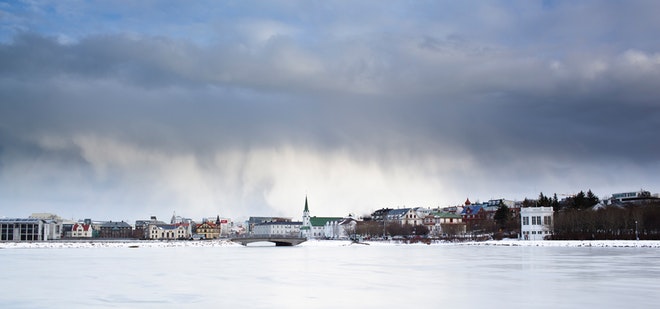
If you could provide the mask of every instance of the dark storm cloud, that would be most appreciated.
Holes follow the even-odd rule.
[[[640,142],[653,139],[653,129],[658,127],[658,69],[657,55],[634,51],[611,55],[601,53],[601,71],[589,72],[589,58],[582,57],[562,63],[553,71],[552,64],[541,59],[509,52],[479,50],[467,43],[435,40],[429,37],[397,40],[402,44],[418,43],[408,49],[393,47],[387,52],[372,51],[371,58],[359,56],[350,66],[357,71],[338,72],[331,67],[336,59],[318,58],[319,71],[305,80],[294,71],[277,67],[284,57],[239,56],[226,45],[203,49],[187,43],[155,38],[93,37],[74,44],[61,44],[53,39],[33,34],[24,34],[2,47],[3,95],[6,121],[16,131],[53,127],[69,130],[98,130],[149,141],[164,136],[185,143],[181,147],[206,145],[214,147],[238,136],[249,143],[258,143],[272,139],[275,144],[287,140],[344,146],[356,138],[357,144],[386,143],[378,137],[388,133],[399,136],[408,147],[434,147],[427,141],[439,140],[465,147],[477,154],[484,148],[492,149],[489,155],[522,149],[527,153],[547,154],[554,152],[578,156],[622,156],[635,161],[653,160],[654,145]],[[365,94],[359,94],[359,80],[342,89],[341,82],[355,80],[361,77],[369,84]],[[285,44],[290,51],[300,49],[290,42]],[[350,52],[352,47],[338,46],[334,48]],[[632,155],[620,149],[638,149]],[[607,144],[620,146],[602,151]]]
[[[555,186],[561,189],[592,182],[608,188],[635,185],[642,182],[660,183],[657,176],[659,144],[654,143],[660,124],[660,49],[651,30],[660,26],[645,5],[573,3],[559,1],[546,6],[531,2],[470,6],[442,3],[423,8],[405,5],[391,12],[378,5],[380,13],[329,17],[321,13],[332,9],[266,6],[273,15],[228,16],[210,21],[200,37],[181,16],[181,25],[151,16],[172,33],[153,27],[140,32],[128,26],[105,32],[105,18],[88,33],[72,37],[72,21],[51,17],[50,24],[62,23],[60,33],[25,23],[0,45],[0,168],[3,184],[15,178],[25,185],[41,182],[44,192],[48,181],[64,174],[64,184],[84,183],[89,192],[100,192],[100,202],[113,203],[118,192],[126,198],[120,204],[156,204],[185,197],[201,197],[187,202],[209,205],[223,201],[222,187],[241,193],[230,201],[263,210],[284,194],[284,186],[304,186],[291,180],[303,166],[331,166],[345,174],[323,176],[332,180],[322,184],[341,185],[335,178],[377,183],[387,192],[399,185],[402,193],[415,186],[462,198],[469,191],[519,194],[521,188]],[[333,172],[320,167],[300,179]],[[17,192],[26,188],[15,184],[9,196],[26,196]],[[623,186],[602,178],[625,178]],[[612,173],[607,167],[622,168],[625,175]],[[132,20],[129,12],[119,9],[121,18]],[[171,195],[163,195],[161,188],[170,188]],[[505,179],[493,184],[492,175]],[[34,173],[34,165],[44,169]],[[28,169],[32,177],[22,177]]]

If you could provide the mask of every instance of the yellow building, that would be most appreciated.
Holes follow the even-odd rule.
[[[199,224],[197,225],[196,230],[196,234],[201,236],[205,239],[216,239],[220,237],[220,226],[212,222],[204,222],[206,223]]]

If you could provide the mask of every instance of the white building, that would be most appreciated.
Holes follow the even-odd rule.
[[[633,192],[629,192],[615,193],[611,195],[610,201],[625,202],[634,202],[641,201],[654,200],[659,198],[658,194],[652,194],[648,191],[644,190]]]
[[[163,224],[150,224],[148,228],[148,238],[156,240],[159,239],[173,240],[180,239],[187,239],[191,237],[191,235],[187,227],[183,225]]]
[[[418,211],[412,208],[400,208],[391,210],[387,213],[386,218],[387,222],[393,222],[398,223],[402,225],[410,225],[414,226],[423,224],[423,220],[426,215],[429,215],[424,210],[424,217],[420,217],[418,214]]]
[[[43,220],[44,224],[44,228],[43,235],[44,240],[53,240],[60,239],[63,233],[62,229],[63,219],[56,214],[48,213],[32,213],[29,218],[38,219]]]
[[[298,236],[300,233],[300,229],[302,222],[290,222],[266,222],[254,225],[253,230],[253,235],[265,235]]]
[[[520,209],[521,221],[521,237],[525,240],[544,240],[545,237],[552,235],[553,217],[553,211],[552,207],[525,207]]]
[[[340,217],[311,217],[306,196],[305,201],[305,206],[303,212],[302,220],[302,224],[300,227],[300,236],[309,239],[324,239],[328,237],[326,234],[326,224],[330,221],[336,221],[344,219]]]
[[[70,237],[77,238],[92,238],[93,236],[93,230],[91,224],[79,223],[75,223],[72,228]]]
[[[324,232],[324,237],[330,239],[349,239],[354,234],[357,225],[357,221],[350,216],[349,217],[337,220],[330,220],[325,223]]]

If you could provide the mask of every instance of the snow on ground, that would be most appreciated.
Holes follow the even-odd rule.
[[[0,249],[15,249],[38,248],[56,248],[60,249],[67,248],[141,248],[190,247],[212,247],[235,246],[241,245],[227,240],[190,241],[143,241],[137,240],[115,241],[94,240],[92,241],[54,241],[32,242],[0,242]]]
[[[365,246],[510,246],[533,247],[611,247],[660,248],[660,241],[641,241],[619,240],[587,241],[574,240],[560,241],[528,241],[513,239],[497,240],[478,242],[463,242],[459,243],[445,242],[433,242],[429,244],[421,243],[409,244],[399,241],[369,241],[361,243],[355,243],[345,240],[310,240],[298,245],[302,247],[326,247]],[[95,240],[91,241],[56,241],[34,242],[0,242],[0,249],[54,248],[58,249],[73,248],[158,248],[207,247],[220,247],[239,246],[241,245],[227,240],[185,241],[148,241],[130,240],[122,241]]]
[[[512,239],[506,239],[498,241],[493,240],[482,242],[473,242],[465,243],[465,245],[484,246],[525,246],[529,247],[533,246],[546,247],[626,247],[649,248],[660,248],[660,241],[646,241],[624,240],[575,240],[536,241],[531,241]]]

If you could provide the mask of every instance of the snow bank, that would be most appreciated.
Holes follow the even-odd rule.
[[[297,246],[301,247],[314,247],[379,246],[509,246],[532,247],[598,247],[641,248],[660,248],[660,241],[635,241],[619,240],[597,241],[527,241],[512,239],[495,241],[469,242],[458,243],[444,242],[434,242],[430,244],[421,243],[408,244],[398,241],[369,241],[362,243],[355,243],[344,240],[309,240]],[[60,249],[73,248],[171,248],[194,247],[233,247],[242,245],[226,240],[184,241],[111,241],[96,240],[92,241],[72,241],[28,242],[0,242],[0,249],[15,249],[48,248]]]
[[[515,246],[538,247],[624,247],[647,248],[660,248],[660,241],[646,241],[624,240],[597,240],[591,241],[569,240],[541,241],[531,241],[512,239],[508,240],[507,239],[498,241],[494,240],[481,242],[468,242],[461,245],[478,246]]]
[[[476,242],[432,242],[428,244],[420,242],[410,244],[400,241],[369,241],[357,244],[349,241],[331,240],[310,240],[299,245],[309,247],[329,247],[352,246],[368,245],[373,246],[510,246],[533,247],[619,247],[623,248],[627,247],[640,248],[660,248],[660,241],[640,241],[618,240],[590,241],[567,240],[555,241],[528,241],[513,239],[495,240]]]
[[[28,242],[0,242],[0,249],[18,249],[41,248],[54,248],[58,249],[73,248],[148,248],[189,247],[215,247],[240,246],[240,244],[234,243],[228,240],[185,241],[140,241],[136,240],[118,241],[111,241],[96,240],[92,241],[60,241]]]

